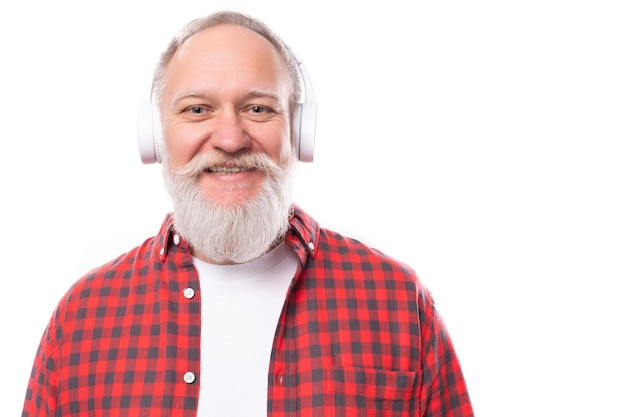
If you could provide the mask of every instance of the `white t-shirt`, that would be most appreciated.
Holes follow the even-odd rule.
[[[200,390],[198,416],[267,416],[268,373],[272,346],[278,320],[284,304],[286,293],[297,268],[297,257],[285,244],[281,244],[266,255],[249,263],[237,265],[216,265],[206,263],[194,258],[193,262],[199,273],[202,301]]]

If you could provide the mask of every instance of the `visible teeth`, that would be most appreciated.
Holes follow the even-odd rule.
[[[252,169],[251,168],[241,167],[228,167],[218,166],[216,167],[211,167],[207,170],[212,173],[229,174],[236,173],[248,170]]]

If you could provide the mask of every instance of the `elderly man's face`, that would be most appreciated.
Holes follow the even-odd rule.
[[[231,157],[249,154],[264,154],[281,166],[291,158],[289,104],[291,85],[286,67],[280,55],[269,41],[251,30],[236,25],[221,25],[206,29],[189,38],[176,53],[167,68],[162,96],[160,102],[168,168],[173,171],[182,168],[197,155],[213,153],[219,157],[202,171],[196,180],[204,197],[217,205],[231,205],[248,201],[256,197],[262,187],[267,175],[263,170],[235,161]]]

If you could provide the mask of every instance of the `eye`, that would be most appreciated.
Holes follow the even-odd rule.
[[[271,110],[266,107],[260,106],[253,106],[250,108],[250,112],[256,114],[260,114],[265,113],[270,111]]]
[[[260,121],[265,121],[270,120],[274,118],[278,112],[273,108],[265,105],[259,104],[251,104],[244,109],[243,114],[251,120]]]
[[[203,107],[199,106],[194,106],[187,108],[186,111],[193,114],[202,114],[206,111]]]

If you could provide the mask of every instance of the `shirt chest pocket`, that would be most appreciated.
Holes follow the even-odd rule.
[[[418,400],[415,396],[417,391],[415,386],[419,376],[418,372],[393,371],[377,369],[362,368],[336,367],[330,369],[326,369],[324,373],[325,409],[324,415],[333,417],[348,416],[352,417],[361,416],[391,417],[409,415],[409,411],[418,404]]]

